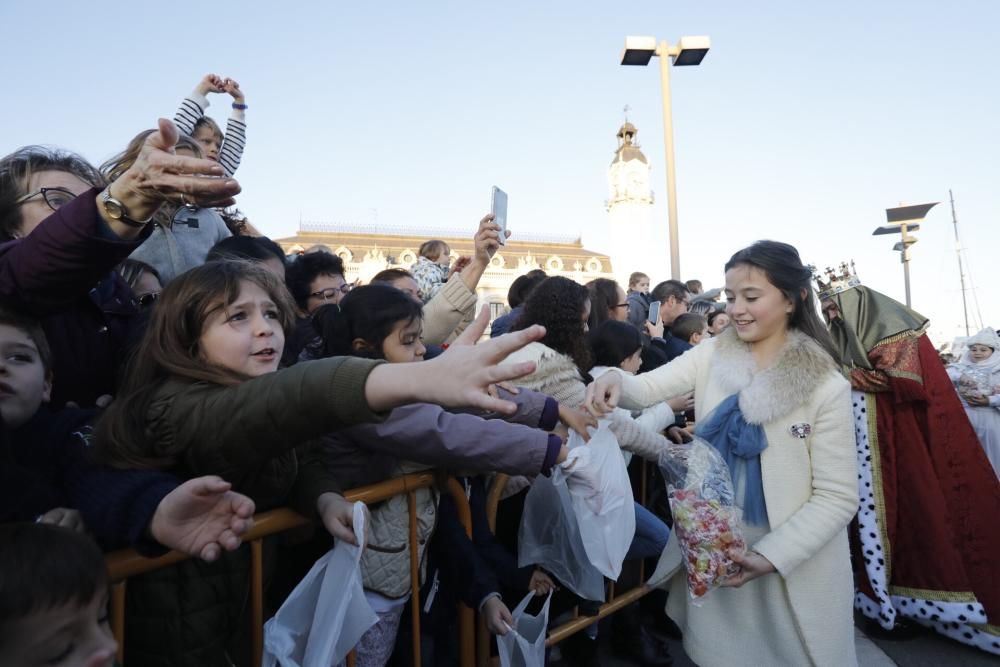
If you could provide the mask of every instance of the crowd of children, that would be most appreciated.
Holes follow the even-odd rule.
[[[455,258],[442,240],[424,242],[411,269],[387,268],[362,287],[349,282],[341,258],[321,248],[291,258],[231,210],[246,142],[246,99],[237,81],[209,73],[183,101],[174,118],[139,134],[98,169],[70,152],[28,145],[0,160],[0,473],[4,481],[0,533],[0,652],[6,665],[111,665],[117,648],[108,627],[108,574],[101,551],[129,547],[149,556],[177,549],[194,558],[129,580],[125,665],[245,665],[250,558],[240,542],[257,512],[288,505],[314,521],[316,534],[266,543],[265,578],[295,580],[305,574],[303,554],[323,553],[340,540],[357,544],[346,490],[432,467],[451,471],[466,489],[474,530],[464,533],[453,500],[433,487],[415,492],[420,582],[410,582],[409,502],[402,496],[371,506],[361,572],[366,597],[379,619],[357,644],[357,665],[379,667],[409,659],[405,608],[420,605],[426,664],[454,664],[455,600],[474,608],[494,636],[510,632],[512,601],[553,591],[561,584],[542,568],[517,562],[516,528],[528,486],[557,468],[585,489],[597,485],[586,468],[572,465],[566,439],[607,419],[633,475],[692,438],[691,422],[740,470],[739,502],[748,512],[752,551],[731,555],[738,572],[705,608],[688,605],[666,502],[635,503],[636,530],[626,560],[655,559],[676,625],[667,622],[662,595],[636,609],[616,645],[642,664],[670,665],[664,632],[683,633],[686,651],[702,664],[731,664],[751,656],[761,664],[849,664],[853,659],[847,526],[858,506],[849,386],[838,371],[839,354],[819,320],[807,270],[792,247],[765,241],[734,255],[726,267],[725,306],[698,281],[652,280],[635,272],[625,288],[603,277],[585,285],[535,269],[516,279],[508,292],[510,312],[488,326],[486,310],[476,315],[476,288],[506,233],[486,215],[475,228],[473,255]],[[971,340],[968,354],[950,372],[994,466],[999,462],[997,334],[988,329]],[[578,664],[596,664],[596,625],[564,646],[564,656]],[[494,532],[488,525],[486,496],[497,472],[508,475]],[[226,133],[204,113],[214,92],[232,96]],[[770,619],[766,628],[748,635],[738,616]],[[273,613],[287,592],[276,580],[267,593]],[[802,457],[801,437],[786,422],[816,429]],[[564,591],[555,608],[582,603]],[[651,491],[665,491],[663,479],[652,478]]]

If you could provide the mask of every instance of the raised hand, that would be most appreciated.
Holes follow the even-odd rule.
[[[231,551],[239,547],[242,535],[252,527],[255,507],[251,499],[241,494],[231,491],[231,484],[216,476],[204,476],[187,481],[179,486],[161,500],[150,523],[149,530],[151,536],[162,545],[211,562],[220,556],[223,549]]]
[[[219,93],[226,92],[224,86],[224,80],[215,74],[211,73],[205,75],[197,85],[196,90],[198,92],[202,95],[206,95],[210,93]]]
[[[245,102],[245,97],[238,83],[233,78],[226,78],[222,83],[222,89],[218,92],[226,92],[232,97],[235,103],[241,104]]]
[[[236,202],[231,198],[241,190],[237,181],[224,177],[223,169],[218,163],[211,160],[175,155],[174,148],[178,139],[178,132],[173,123],[165,119],[158,119],[158,131],[149,135],[134,163],[111,186],[111,195],[124,203],[132,218],[142,220],[150,216],[166,200],[182,201],[204,207],[225,207]],[[103,207],[99,205],[97,210],[102,211]]]
[[[474,238],[475,251],[474,254],[474,259],[478,262],[488,265],[493,256],[500,247],[499,241],[501,230],[500,226],[493,222],[494,218],[493,214],[488,214],[481,219],[478,230]],[[510,236],[510,231],[505,231],[505,239]]]

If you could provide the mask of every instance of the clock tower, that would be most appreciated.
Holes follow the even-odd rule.
[[[612,267],[619,284],[627,291],[629,275],[635,271],[641,271],[649,275],[654,285],[668,277],[669,253],[669,241],[666,226],[659,230],[653,224],[653,193],[650,187],[650,166],[636,139],[638,131],[635,126],[626,120],[617,133],[618,146],[608,171],[609,196],[606,204],[611,244]]]

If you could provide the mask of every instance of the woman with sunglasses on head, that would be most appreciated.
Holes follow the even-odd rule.
[[[55,353],[52,405],[60,407],[70,400],[83,407],[93,406],[102,395],[112,395],[129,340],[134,337],[136,307],[127,284],[113,269],[144,241],[151,231],[149,221],[167,197],[180,201],[182,197],[204,206],[228,205],[239,191],[238,182],[224,177],[222,169],[216,162],[176,155],[171,151],[179,139],[173,124],[161,119],[158,131],[148,136],[134,164],[109,188],[93,165],[72,152],[28,145],[0,159],[0,300],[40,318]]]
[[[141,261],[133,259],[125,259],[117,268],[118,272],[132,290],[134,297],[133,301],[141,311],[149,309],[158,298],[163,288],[163,282],[155,268]]]

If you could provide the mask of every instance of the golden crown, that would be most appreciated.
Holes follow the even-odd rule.
[[[861,285],[860,281],[855,272],[855,266],[853,260],[849,262],[845,261],[840,264],[839,270],[829,267],[825,270],[825,276],[817,270],[816,266],[810,266],[813,273],[813,278],[817,286],[818,295],[821,300]]]

